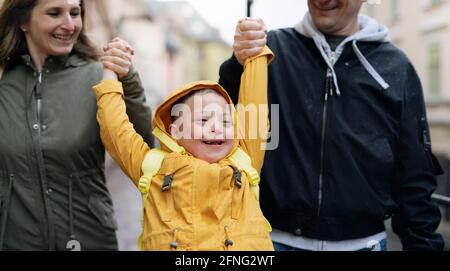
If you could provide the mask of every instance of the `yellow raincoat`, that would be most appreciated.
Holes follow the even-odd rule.
[[[171,138],[168,129],[171,123],[170,110],[177,100],[194,91],[204,89],[212,89],[224,96],[231,105],[231,100],[225,90],[215,82],[201,81],[190,84],[179,89],[160,106],[155,113],[153,124],[157,131],[156,136],[161,142],[161,149],[166,152],[158,172],[152,177],[148,193],[144,203],[143,230],[140,247],[145,250],[274,250],[269,234],[268,223],[261,211],[257,197],[257,191],[252,192],[251,179],[246,172],[239,173],[240,183],[236,183],[236,166],[231,156],[239,148],[250,156],[253,167],[259,175],[264,159],[264,151],[261,147],[268,132],[268,121],[264,122],[261,130],[267,133],[255,139],[235,139],[234,148],[228,156],[217,163],[212,164],[194,157],[188,153]],[[135,131],[126,114],[122,88],[118,81],[105,80],[93,88],[97,98],[98,109],[97,118],[100,125],[101,138],[108,152],[138,187],[143,172],[142,168],[144,160],[149,153],[150,148]],[[260,104],[267,105],[267,66],[273,55],[269,48],[265,47],[262,53],[246,61],[240,89],[239,104]],[[249,121],[238,127],[237,114],[233,111],[233,119],[235,127],[235,134],[248,135]],[[259,113],[268,118],[268,109],[266,105]],[[162,191],[168,177],[172,181],[169,188]]]

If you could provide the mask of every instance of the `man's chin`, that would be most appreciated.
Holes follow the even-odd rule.
[[[328,19],[326,19],[324,20],[316,23],[316,28],[321,32],[325,34],[332,34],[336,32],[336,25],[335,21],[332,21]]]

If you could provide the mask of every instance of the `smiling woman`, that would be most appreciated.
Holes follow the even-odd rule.
[[[0,46],[0,65],[5,66],[9,62],[13,62],[25,52],[30,50],[30,54],[38,53],[40,57],[33,57],[34,62],[38,60],[37,67],[47,55],[66,55],[70,53],[73,47],[75,53],[86,59],[93,60],[97,60],[99,54],[89,40],[86,35],[85,31],[82,27],[84,18],[84,1],[76,0],[56,1],[58,0],[42,0],[38,1],[34,0],[12,1],[5,0],[0,13],[0,24],[1,28],[0,37],[3,41]],[[59,43],[55,40],[60,39]]]
[[[32,11],[30,19],[20,26],[25,35],[30,53],[38,70],[42,70],[42,66],[44,61],[48,55],[66,55],[70,53],[82,29],[81,8],[79,1],[65,1],[50,0],[46,1],[39,1]]]
[[[102,67],[98,60],[99,53],[86,37],[83,27],[84,13],[84,0],[4,0],[0,10],[0,69],[4,70],[0,85],[0,250],[117,250],[117,242],[115,232],[117,228],[111,199],[106,184],[104,171],[105,155],[96,118],[96,100],[91,90],[102,78]],[[119,73],[125,90],[125,101],[130,114],[130,119],[145,141],[151,144],[150,127],[151,111],[146,105],[145,96],[137,73],[130,72],[132,50],[125,41],[117,38],[108,44],[106,52],[111,55],[106,58],[111,64],[112,69]]]

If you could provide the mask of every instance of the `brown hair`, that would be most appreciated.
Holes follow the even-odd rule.
[[[39,0],[4,0],[0,10],[0,66],[5,66],[17,61],[20,56],[28,52],[26,40],[24,35],[20,27],[22,24],[30,20],[32,10],[37,4]],[[76,54],[80,57],[86,60],[98,60],[99,53],[89,40],[83,27],[80,33],[78,40],[74,46],[71,54]],[[84,25],[85,9],[84,0],[80,0],[81,14],[82,21]]]

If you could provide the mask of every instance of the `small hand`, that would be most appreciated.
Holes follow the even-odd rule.
[[[254,56],[260,53],[263,48],[267,42],[267,34],[266,36],[267,29],[262,19],[247,18],[239,20],[239,21],[236,27],[233,47],[235,56],[240,64],[243,65],[246,59]]]
[[[104,67],[105,68],[110,70],[117,74],[117,78],[121,79],[127,76],[131,68],[132,64],[132,57],[134,54],[134,49],[125,41],[119,38],[115,38],[103,48],[104,54],[100,59]]]

